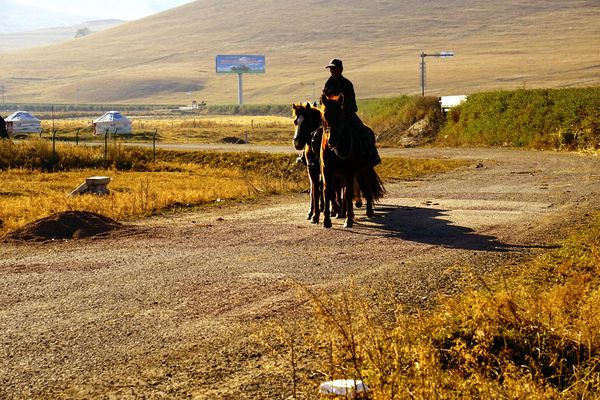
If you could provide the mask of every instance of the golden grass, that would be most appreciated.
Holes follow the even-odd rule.
[[[523,265],[515,266],[494,275],[476,279],[472,289],[457,297],[440,299],[437,307],[432,311],[418,314],[403,313],[401,304],[392,301],[385,310],[372,303],[372,294],[355,287],[330,296],[313,293],[303,288],[304,293],[314,304],[314,322],[305,325],[310,332],[304,342],[312,344],[312,350],[322,362],[320,369],[330,376],[342,376],[365,380],[372,390],[369,399],[498,399],[594,399],[600,397],[600,338],[598,310],[600,306],[600,214],[584,228],[571,234],[558,250],[553,250]],[[393,322],[383,322],[376,310],[396,314]],[[393,297],[392,293],[380,293],[377,298]]]
[[[149,215],[162,211],[179,207],[188,207],[232,199],[237,199],[300,189],[300,182],[269,179],[253,174],[245,173],[236,169],[213,168],[194,165],[178,166],[182,171],[134,172],[111,170],[88,170],[52,173],[45,173],[22,170],[8,170],[0,173],[0,220],[4,221],[0,228],[0,234],[10,231],[27,223],[60,211],[73,210],[85,210],[95,212],[119,220]],[[87,195],[68,197],[66,196],[88,177],[96,175],[109,176],[113,179],[108,186],[111,192],[108,196]]]

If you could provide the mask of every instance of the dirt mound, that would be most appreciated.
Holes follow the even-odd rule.
[[[112,230],[120,228],[121,224],[105,216],[91,212],[81,211],[67,211],[53,214],[47,217],[30,223],[12,232],[6,236],[6,240],[29,241],[46,241],[56,239],[72,239],[89,237],[108,232]]]
[[[247,144],[247,141],[243,139],[235,137],[225,137],[220,140],[220,142],[224,143],[237,144]]]

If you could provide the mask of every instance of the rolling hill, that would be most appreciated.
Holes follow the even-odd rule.
[[[89,16],[78,15],[71,13],[58,12],[55,10],[31,6],[27,2],[11,0],[2,0],[0,7],[0,34],[21,32],[37,30],[43,27],[53,27],[74,25],[86,20],[90,19]]]
[[[329,73],[323,68],[332,57],[344,59],[345,73],[354,83],[358,98],[419,93],[420,52],[455,51],[455,57],[448,59],[426,58],[427,74],[426,95],[464,94],[493,89],[589,86],[600,84],[600,3],[596,0],[544,0],[533,2],[526,0],[453,0],[442,2],[431,0],[326,1],[322,0],[241,2],[230,0],[199,0],[182,6],[85,37],[59,44],[3,54],[0,82],[5,88],[5,102],[106,103],[189,103],[193,99],[214,103],[237,103],[237,78],[233,75],[216,75],[215,54],[266,54],[266,75],[244,75],[244,97],[246,103],[283,103],[311,99],[319,93]]]
[[[0,33],[0,53],[54,44],[69,40],[76,38],[78,32],[83,31],[87,34],[95,33],[115,26],[123,23],[126,21],[114,19],[106,20],[94,20],[72,25],[38,29],[22,32]]]

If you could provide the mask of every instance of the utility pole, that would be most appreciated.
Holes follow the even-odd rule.
[[[420,76],[421,96],[424,96],[425,88],[426,68],[425,61],[425,57],[446,58],[453,57],[455,52],[448,51],[444,51],[437,53],[427,54],[421,50],[420,58],[421,56],[420,69]]]

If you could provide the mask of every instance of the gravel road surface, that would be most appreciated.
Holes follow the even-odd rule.
[[[285,398],[291,394],[289,380],[281,371],[283,362],[255,341],[253,336],[270,323],[289,318],[302,318],[304,311],[296,290],[286,283],[292,279],[311,288],[334,289],[352,282],[375,288],[393,285],[397,299],[408,309],[428,308],[437,293],[453,294],[460,291],[460,267],[468,267],[481,274],[518,262],[554,246],[567,229],[585,222],[600,206],[600,162],[596,156],[563,153],[492,149],[381,149],[383,156],[466,159],[470,165],[450,172],[416,180],[386,183],[388,194],[376,207],[376,218],[367,219],[363,210],[357,210],[357,224],[351,229],[342,229],[342,220],[335,220],[331,231],[311,224],[305,219],[307,194],[276,196],[255,203],[227,204],[192,213],[152,218],[130,224],[126,230],[112,232],[108,237],[45,243],[0,243],[0,398],[16,399],[33,398]]]

